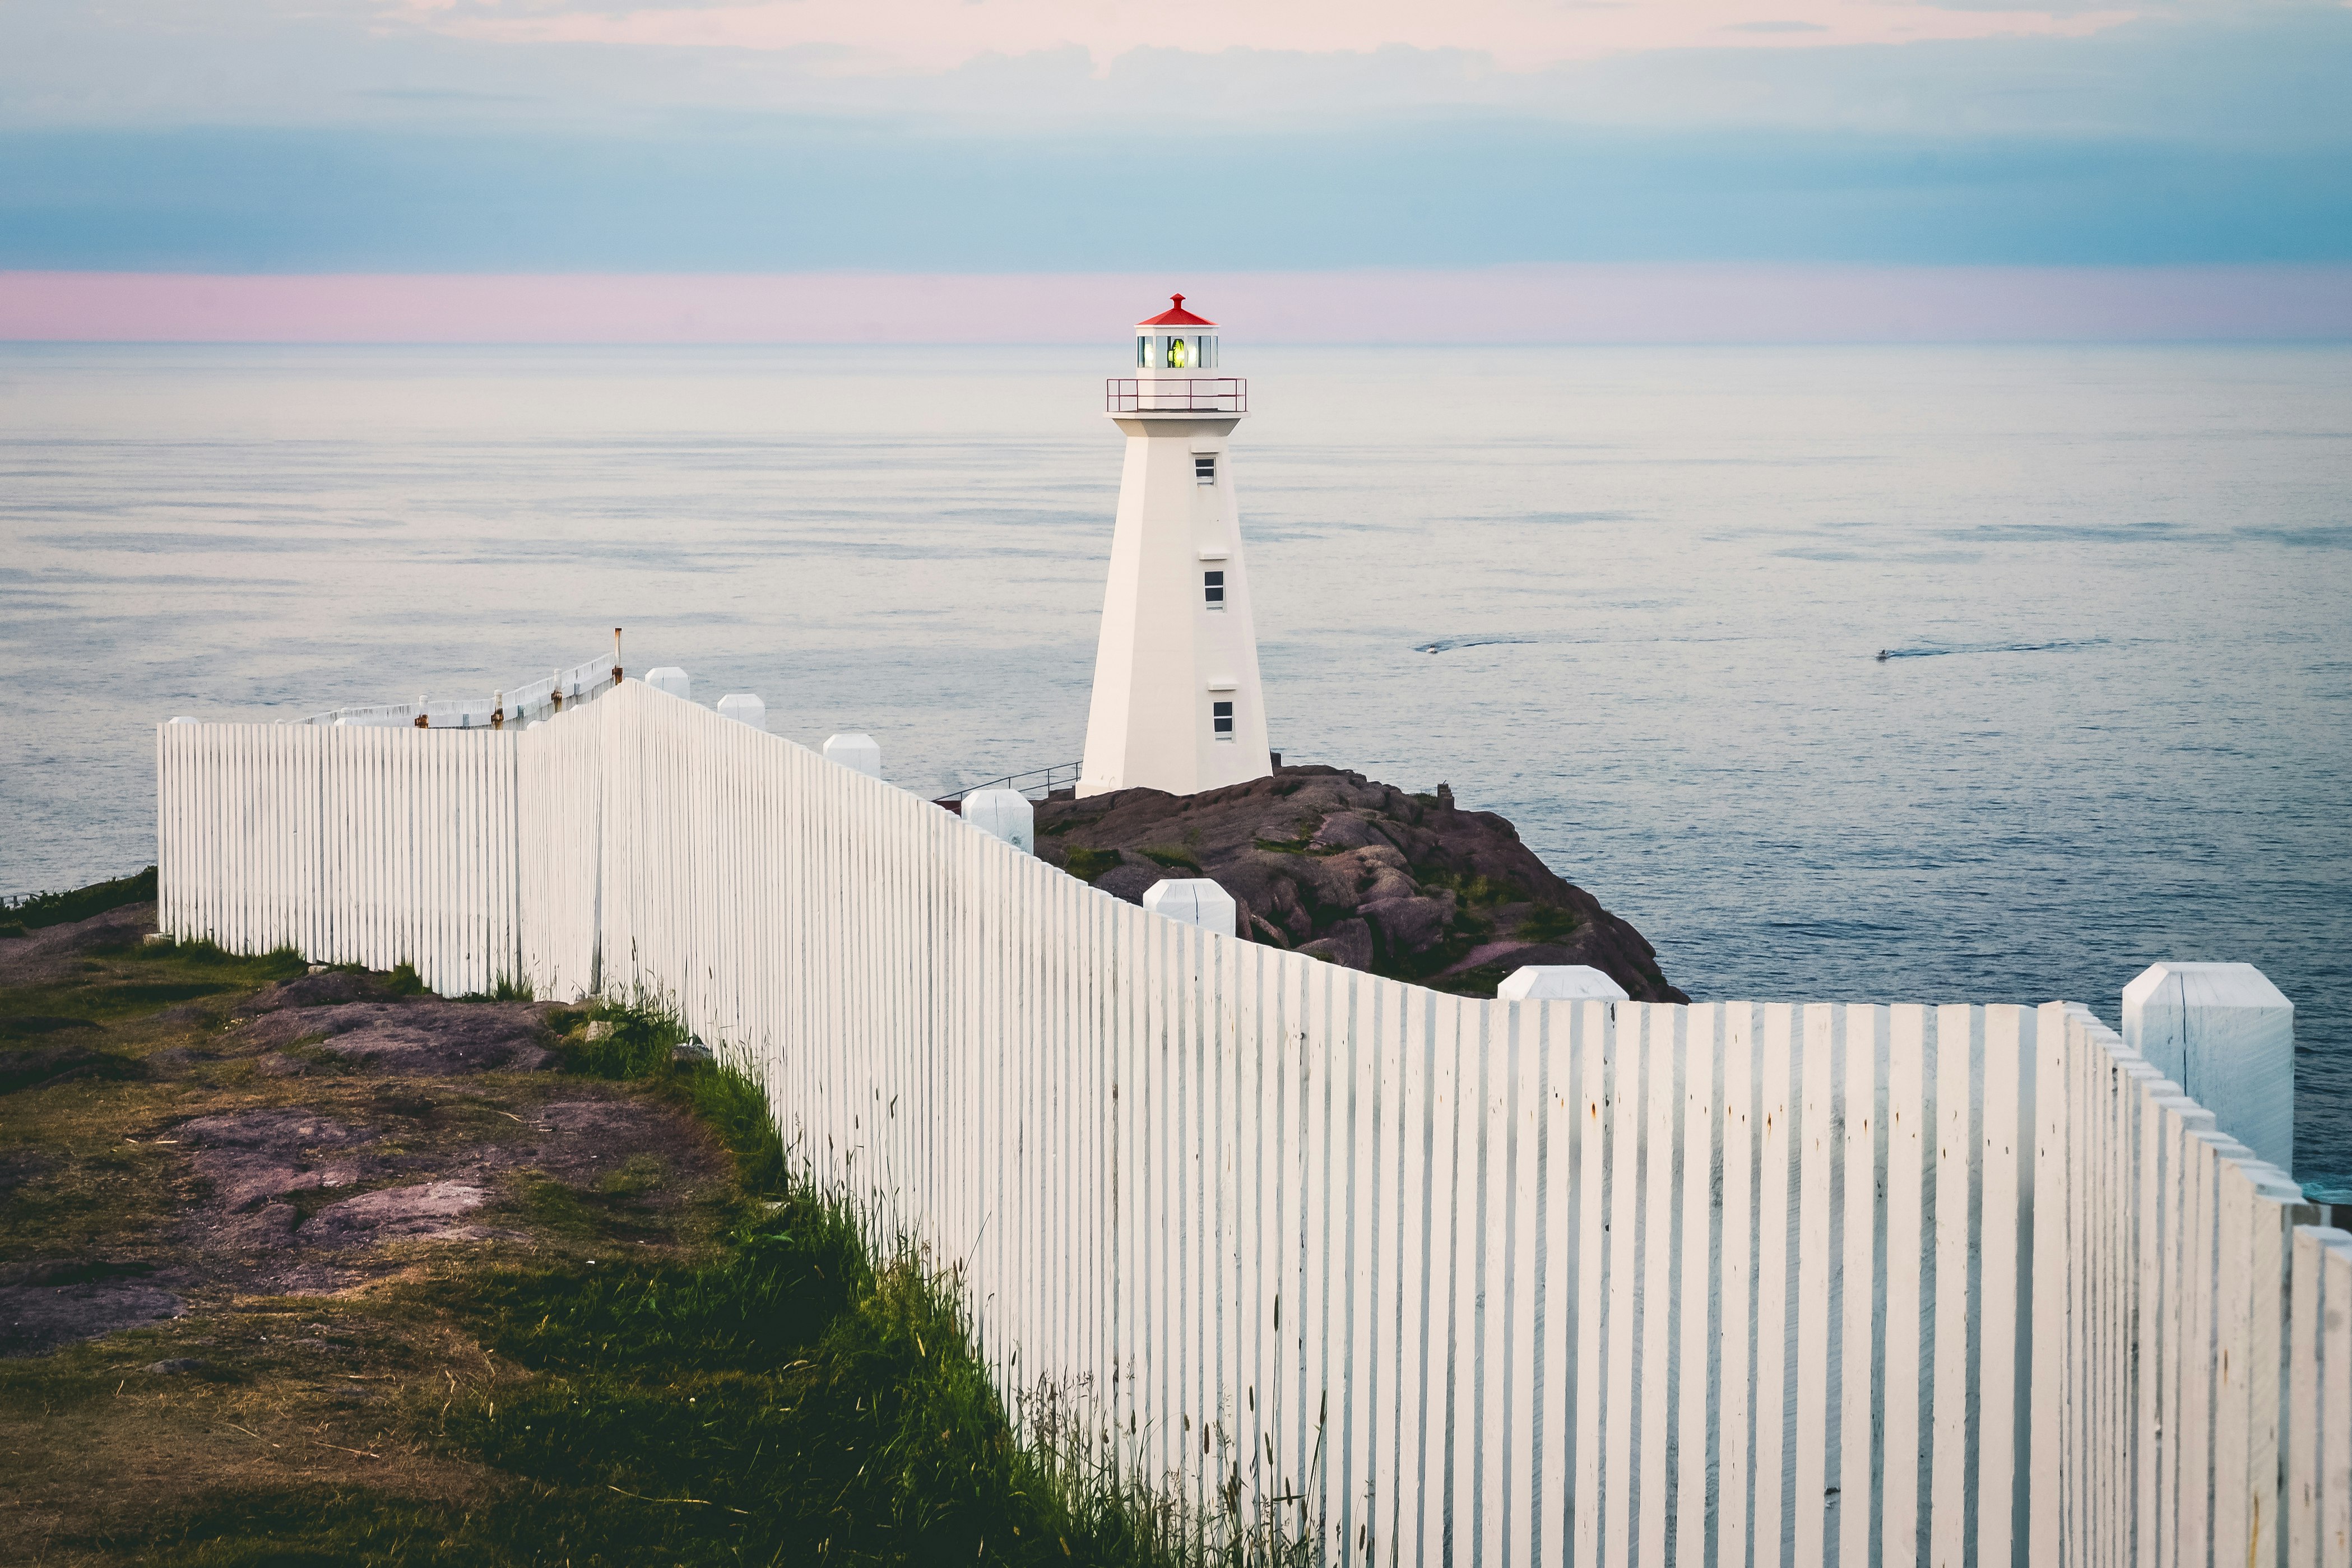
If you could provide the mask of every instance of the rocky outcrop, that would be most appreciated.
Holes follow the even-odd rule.
[[[1640,932],[1543,865],[1500,815],[1458,809],[1444,784],[1433,795],[1412,794],[1328,766],[1295,766],[1251,783],[1181,797],[1145,788],[1037,805],[1038,856],[1130,902],[1164,877],[1211,877],[1236,899],[1250,940],[1310,953],[1332,963],[1465,994],[1488,995],[1513,970],[1527,964],[1589,964],[1612,975],[1635,1000],[1686,1001],[1660,972],[1654,951]]]

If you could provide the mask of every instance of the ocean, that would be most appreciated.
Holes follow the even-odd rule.
[[[1703,999],[2082,1002],[2113,1023],[2124,983],[2156,959],[2247,960],[2298,1005],[2298,1175],[2320,1196],[2352,1197],[2352,347],[1249,348],[1244,322],[1225,341],[1254,408],[1233,444],[1275,745],[1290,760],[1335,763],[1507,815],[1542,858],[1649,935],[1670,980]],[[842,729],[872,732],[891,779],[927,793],[1078,757],[1120,458],[1099,395],[1127,352],[1116,321],[1100,348],[624,349],[0,347],[1,892],[77,886],[152,860],[152,724],[172,714],[278,719],[346,703],[481,695],[598,654],[620,626],[627,667],[684,666],[698,700],[756,691],[774,730],[812,744]]]

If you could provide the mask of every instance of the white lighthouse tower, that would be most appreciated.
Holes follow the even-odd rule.
[[[1107,384],[1107,413],[1126,435],[1126,451],[1078,795],[1085,796],[1138,786],[1186,795],[1265,776],[1271,769],[1249,590],[1227,448],[1229,437],[1246,412],[1246,381],[1213,374],[1220,362],[1217,324],[1185,310],[1181,293],[1169,310],[1136,324],[1133,374]]]

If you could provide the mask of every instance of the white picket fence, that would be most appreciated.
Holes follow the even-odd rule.
[[[1272,1520],[1339,1563],[2352,1563],[2352,1244],[2079,1007],[1465,1001],[1178,924],[1094,890],[916,797],[634,682],[526,732],[165,725],[159,730],[163,925],[173,935],[418,971],[445,993],[522,976],[541,994],[651,991],[765,1083],[781,1128],[817,1177],[961,1269],[987,1354],[1011,1394],[1051,1386],[1097,1443],[1218,1528]]]

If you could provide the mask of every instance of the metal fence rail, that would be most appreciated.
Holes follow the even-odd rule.
[[[1181,1494],[1202,1521],[1275,1521],[1339,1563],[2352,1563],[2352,1237],[2303,1226],[2315,1212],[2077,1007],[1478,1001],[1448,996],[1171,921],[1099,892],[910,795],[635,682],[521,734],[171,725],[159,729],[163,929],[251,950],[289,941],[320,960],[414,963],[436,990],[477,991],[515,973],[546,994],[640,988],[669,999],[709,1043],[759,1078],[795,1152],[885,1234],[904,1230],[961,1265],[985,1352],[1009,1393],[1049,1385],[1129,1469]]]

